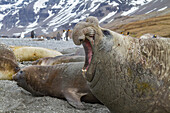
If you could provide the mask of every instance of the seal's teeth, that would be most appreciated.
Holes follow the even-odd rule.
[[[82,69],[82,72],[87,72],[87,70],[86,69]]]
[[[82,69],[82,74],[85,79],[86,77],[85,75],[87,71],[86,69]]]

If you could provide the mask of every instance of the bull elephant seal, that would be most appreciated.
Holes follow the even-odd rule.
[[[83,78],[81,70],[83,66],[83,61],[82,63],[78,62],[75,63],[72,63],[58,64],[54,66],[36,66],[38,65],[33,66],[29,66],[24,68],[20,70],[17,74],[13,75],[13,78],[17,83],[20,86],[31,93],[32,94],[36,96],[42,96],[46,95],[54,97],[66,99],[70,105],[83,110],[84,106],[81,102],[80,99],[83,101],[88,102],[100,103],[92,94],[90,91],[89,87],[87,84],[85,79]]]
[[[83,44],[85,51],[86,55],[86,59],[84,67],[84,74],[93,94],[113,113],[168,113],[170,110],[170,39],[164,39],[166,38],[158,39],[153,38],[147,39],[141,39],[133,38],[129,36],[124,36],[115,32],[99,27],[97,18],[93,17],[88,17],[86,22],[81,22],[76,25],[73,31],[73,40],[76,45]]]
[[[35,47],[19,46],[11,46],[12,50],[13,50],[15,55],[17,59],[17,60],[21,62],[22,61],[32,61],[36,60],[40,58],[49,57],[54,57],[60,55],[61,55],[63,54],[57,51],[45,48],[39,47]]]
[[[68,54],[70,55],[62,55],[54,57],[48,57],[42,58],[37,60],[32,63],[34,65],[43,65],[41,66],[45,65],[43,66],[48,65],[54,65],[63,63],[76,62],[82,62],[86,59],[85,58],[84,56],[79,56],[72,54]]]
[[[20,69],[17,63],[13,62],[11,59],[4,57],[0,57],[0,80],[11,80],[12,79],[12,75],[18,72]]]

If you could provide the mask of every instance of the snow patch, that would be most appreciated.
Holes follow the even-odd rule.
[[[155,3],[159,0],[154,0],[153,4],[154,3]]]
[[[38,25],[37,21],[38,23],[39,16],[39,14],[36,18],[36,20],[32,23],[30,23],[27,27],[27,28],[31,28],[37,26]]]
[[[56,28],[69,22],[70,20],[68,19],[73,18],[79,14],[73,13],[72,12],[72,11],[79,2],[79,0],[76,0],[72,1],[74,0],[70,1],[70,3],[67,2],[65,5],[65,7],[61,9],[58,13],[53,19],[53,20],[50,21],[48,25],[50,26],[54,26],[55,24],[55,28]],[[63,0],[59,1],[61,2]],[[84,12],[86,11],[85,9]]]
[[[0,25],[0,30],[2,28],[3,24],[1,22]]]
[[[164,7],[158,10],[158,11],[162,11],[168,8],[167,6],[165,7]]]
[[[116,11],[117,12],[112,12],[110,13],[99,21],[99,23],[100,23],[106,20],[107,19],[108,19],[113,16],[118,12]]]
[[[121,16],[126,16],[134,12],[138,9],[140,8],[138,7],[132,7],[131,9],[122,13]]]
[[[33,7],[35,14],[37,14],[41,8],[45,8],[47,6],[44,4],[50,0],[39,0],[36,2],[35,3]]]
[[[24,26],[18,25],[20,26],[16,26],[19,28],[24,28]]]
[[[134,5],[135,6],[137,4],[142,5],[147,4],[152,1],[154,0],[132,0],[130,4],[130,5]]]
[[[14,4],[10,4],[0,5],[0,11],[5,11],[3,10],[14,8],[23,3],[24,0],[19,0]]]
[[[52,8],[53,9],[58,9],[63,7],[60,5],[55,4]]]
[[[4,15],[2,14],[0,14],[0,21],[2,21],[4,17]]]
[[[48,34],[48,32],[44,29],[41,30],[41,31],[46,34]]]
[[[112,2],[108,1],[108,4],[114,7],[120,5],[114,1]]]
[[[144,14],[146,14],[150,13],[156,10],[158,8],[154,8],[154,9],[149,11]]]
[[[147,8],[145,7],[141,9],[137,12],[140,12],[144,10],[145,9]]]
[[[93,8],[90,9],[90,12],[93,12],[101,5],[99,4]]]
[[[53,14],[51,9],[51,12],[49,9],[48,12],[49,16],[44,20],[42,21],[44,22],[53,16],[54,16],[54,12]]]

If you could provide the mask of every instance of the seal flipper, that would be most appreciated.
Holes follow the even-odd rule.
[[[77,89],[75,88],[69,88],[65,90],[64,90],[63,94],[64,92],[64,96],[69,104],[74,107],[78,109],[85,109],[85,107],[82,103],[80,99],[82,99],[80,98],[88,93],[81,93],[77,92]]]

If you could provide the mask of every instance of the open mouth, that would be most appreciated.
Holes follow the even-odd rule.
[[[86,73],[88,69],[92,59],[93,54],[93,50],[92,47],[94,43],[94,37],[93,40],[89,41],[91,40],[86,39],[84,40],[83,45],[85,52],[85,63],[83,69],[82,68],[83,73]]]

